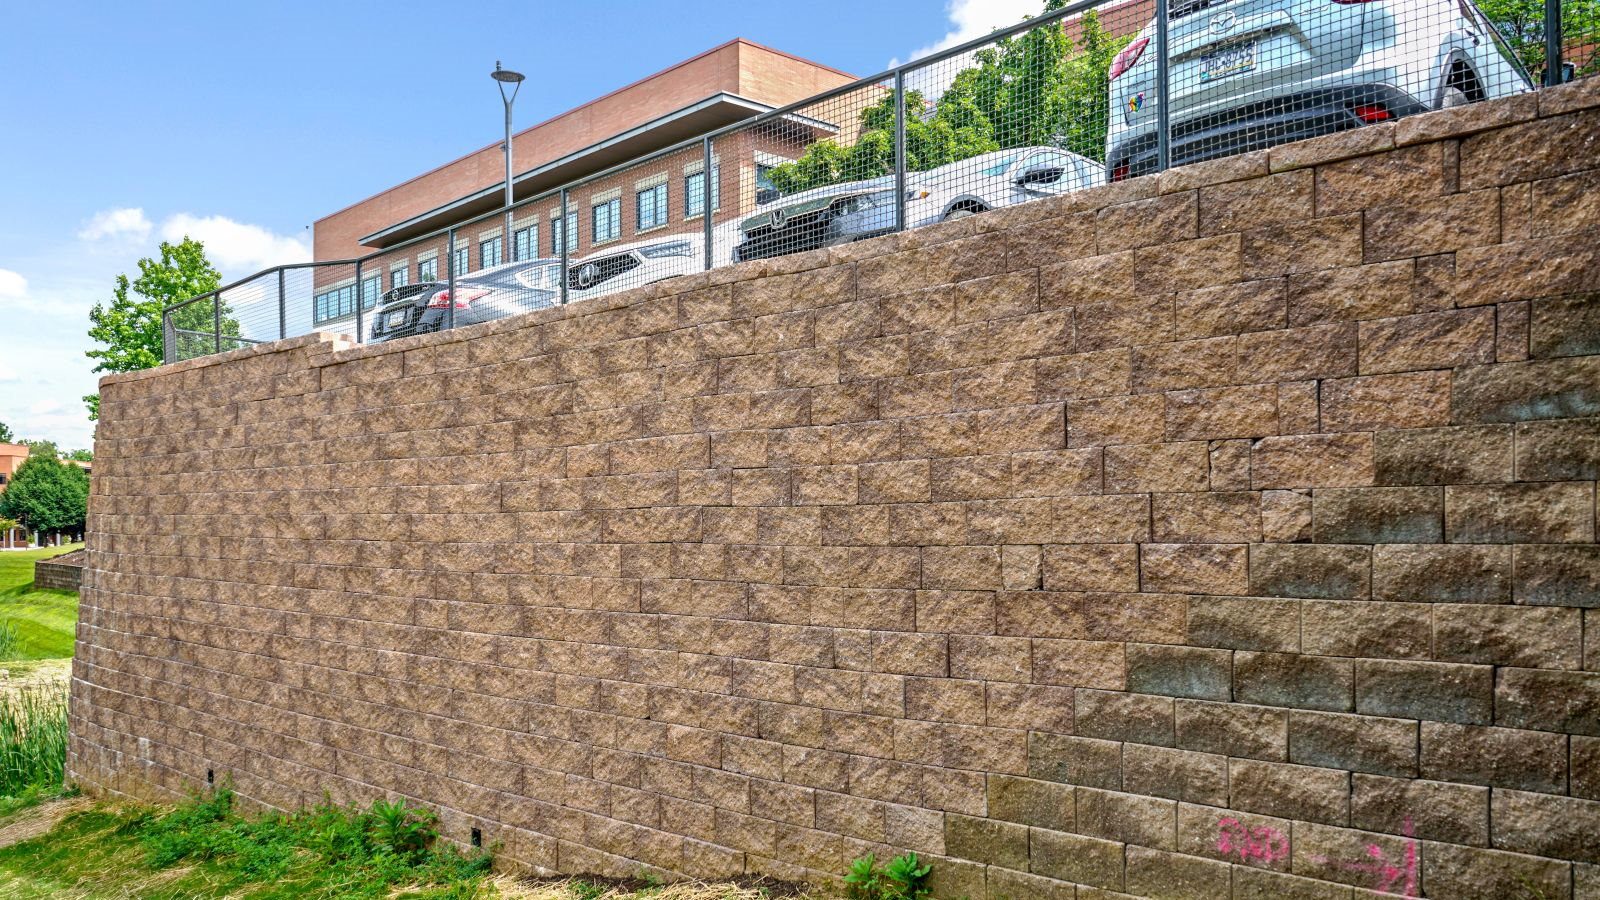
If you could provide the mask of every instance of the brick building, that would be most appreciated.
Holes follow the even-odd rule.
[[[17,469],[29,457],[29,447],[23,444],[9,443],[0,443],[0,489],[1,491],[14,475]]]
[[[849,74],[741,39],[736,39],[513,135],[516,200],[534,199],[573,181],[855,80]],[[503,159],[497,142],[323,218],[314,224],[314,258],[318,261],[350,259],[388,250],[382,257],[364,263],[359,275],[362,303],[371,309],[380,293],[409,283],[446,278],[447,238],[416,239],[457,225],[456,272],[471,272],[506,261],[561,256],[560,193],[517,209],[508,242],[503,219],[489,214],[503,203]],[[566,228],[569,258],[576,259],[609,245],[621,246],[656,235],[699,234],[703,229],[704,153],[696,146],[583,185],[569,193]],[[830,100],[824,115],[796,115],[717,141],[713,151],[712,216],[718,225],[735,220],[753,204],[768,167],[797,158],[808,144],[825,137],[853,143],[862,107],[879,99],[876,91]],[[332,266],[317,270],[312,324],[323,330],[339,330],[353,320],[359,276],[351,266]]]

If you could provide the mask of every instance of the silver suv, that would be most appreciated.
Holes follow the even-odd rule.
[[[1176,165],[1238,153],[1407,115],[1532,90],[1532,83],[1501,36],[1469,0],[1169,0],[1170,163]],[[1155,28],[1153,21],[1115,58],[1109,72],[1110,125],[1107,136],[1107,169],[1111,181],[1156,170],[1157,99]]]

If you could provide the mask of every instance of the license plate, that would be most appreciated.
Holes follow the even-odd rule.
[[[1213,52],[1201,56],[1200,79],[1203,83],[1231,75],[1253,70],[1256,66],[1258,41],[1252,40],[1220,48]]]
[[[385,316],[384,321],[384,327],[386,330],[402,327],[406,321],[406,310],[402,309],[388,312]]]

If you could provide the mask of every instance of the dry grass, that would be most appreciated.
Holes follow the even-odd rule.
[[[48,832],[65,816],[92,806],[94,802],[86,797],[76,796],[46,802],[0,821],[0,849],[33,838]]]
[[[635,900],[770,900],[781,897],[789,897],[798,900],[829,900],[833,895],[820,891],[810,891],[788,884],[746,885],[722,882],[683,882],[644,887],[635,882],[614,882],[603,879],[570,878],[557,881],[530,882],[509,876],[497,876],[490,880],[503,900]]]

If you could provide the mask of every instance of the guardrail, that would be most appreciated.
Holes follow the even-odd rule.
[[[360,341],[385,341],[589,298],[716,266],[844,243],[1320,134],[1521,92],[1600,71],[1600,9],[1593,0],[1496,1],[1494,19],[1468,0],[1081,0],[986,36],[731,125],[522,201],[358,258],[275,267],[163,310],[165,360],[170,362],[320,330],[345,332]]]

